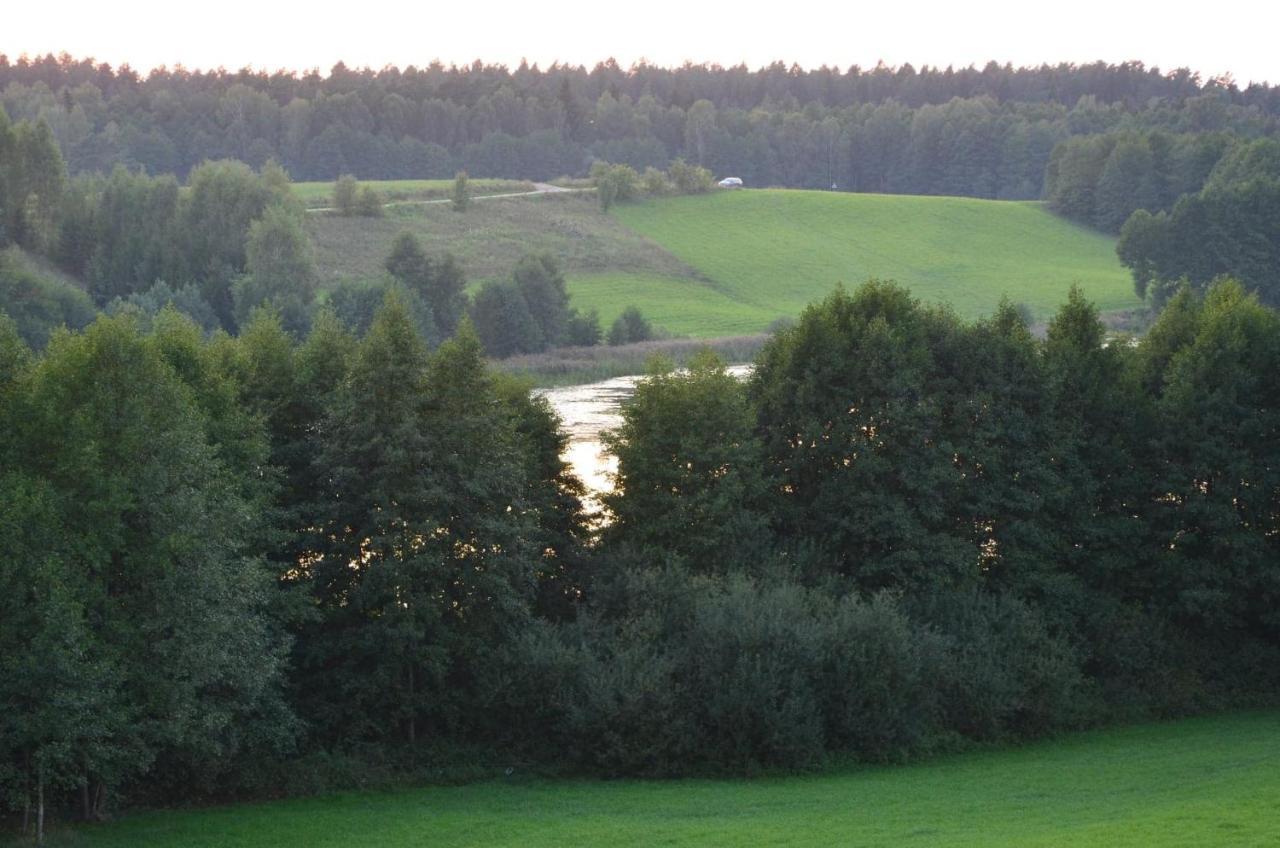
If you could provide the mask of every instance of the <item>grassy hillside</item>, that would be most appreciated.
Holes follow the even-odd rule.
[[[635,304],[656,324],[676,334],[706,337],[757,333],[781,316],[792,316],[840,283],[855,286],[871,276],[896,279],[927,300],[950,302],[965,318],[989,313],[1004,293],[1044,319],[1063,301],[1070,284],[1078,282],[1105,312],[1138,306],[1128,274],[1114,255],[1114,240],[1051,215],[1040,204],[967,199],[770,190],[755,190],[643,201],[602,215],[590,194],[506,198],[478,203],[461,216],[444,205],[391,207],[382,219],[314,216],[310,223],[323,278],[330,283],[377,274],[397,232],[414,231],[432,252],[451,250],[460,258],[472,283],[507,276],[518,258],[527,251],[549,251],[562,262],[576,305],[598,309],[606,324],[629,304]]]
[[[912,766],[872,768],[816,776],[735,781],[552,781],[520,778],[466,786],[341,795],[278,803],[147,814],[66,835],[65,844],[95,848],[310,846],[340,848],[356,845],[401,846],[681,846],[990,846],[1156,846],[1275,845],[1280,828],[1280,714],[1272,712],[1199,719],[1084,734],[1020,749],[975,753]]]
[[[612,216],[602,214],[591,194],[553,194],[536,196],[495,199],[474,203],[465,214],[454,213],[447,204],[391,207],[383,218],[346,218],[330,215],[312,215],[308,222],[316,249],[316,258],[323,282],[362,278],[378,273],[396,235],[406,230],[417,235],[429,252],[452,251],[461,261],[472,283],[509,276],[520,256],[532,251],[549,251],[572,278],[619,272],[646,278],[676,277],[691,280],[697,273],[651,241],[633,232]]]
[[[1035,316],[1045,318],[1061,303],[1070,284],[1078,283],[1105,312],[1138,306],[1128,274],[1116,258],[1112,239],[1053,216],[1039,204],[951,198],[784,191],[743,191],[651,201],[617,208],[617,218],[698,271],[727,303],[713,311],[706,291],[697,292],[674,329],[705,335],[756,330],[780,315],[792,315],[840,282],[853,286],[872,276],[898,280],[924,299],[949,303],[967,318],[989,313],[1003,294],[1030,307]],[[618,275],[576,281],[575,294],[587,304],[612,302],[627,285]],[[667,281],[636,281],[642,310],[648,300],[656,314],[668,311],[681,292]]]

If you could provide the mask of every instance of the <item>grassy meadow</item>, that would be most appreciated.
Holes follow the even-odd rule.
[[[346,279],[360,279],[378,274],[396,236],[404,231],[415,233],[429,253],[452,252],[461,262],[472,284],[509,276],[519,258],[529,252],[546,251],[555,256],[570,277],[621,272],[647,277],[689,277],[697,273],[614,218],[600,213],[593,195],[567,193],[495,199],[475,204],[463,215],[452,211],[448,204],[390,207],[382,218],[368,218],[316,215],[308,219],[322,286]]]
[[[1139,306],[1129,275],[1114,254],[1114,240],[1050,214],[1041,204],[959,198],[769,190],[716,193],[619,206],[615,215],[631,229],[659,243],[674,256],[693,267],[737,305],[728,318],[709,314],[693,305],[689,310],[683,327],[695,334],[756,329],[779,315],[792,315],[839,283],[853,286],[871,277],[897,280],[926,301],[950,303],[963,317],[974,318],[991,312],[1003,294],[1028,306],[1036,318],[1046,318],[1062,302],[1070,285],[1077,282],[1104,312]],[[588,304],[592,297],[579,285],[575,290]],[[665,289],[654,296],[666,308]]]
[[[973,752],[914,765],[865,768],[808,776],[738,780],[622,781],[552,780],[521,777],[461,786],[344,794],[271,803],[133,815],[108,825],[65,831],[52,843],[97,848],[212,848],[397,846],[547,846],[580,845],[641,846],[928,846],[932,848],[1066,846],[1275,846],[1280,836],[1280,712],[1263,712],[1202,718],[1084,733],[1020,748]]]
[[[602,214],[590,193],[498,199],[475,205],[463,216],[442,205],[392,207],[379,219],[316,216],[309,222],[324,283],[376,275],[396,233],[415,232],[430,252],[449,250],[459,257],[473,284],[507,276],[519,257],[529,251],[549,251],[562,263],[575,305],[598,310],[606,326],[628,305],[636,305],[656,325],[673,334],[705,338],[759,333],[779,317],[792,316],[840,283],[853,286],[872,276],[897,280],[928,301],[947,302],[968,319],[989,313],[1003,295],[1026,305],[1038,319],[1048,318],[1075,282],[1106,312],[1139,307],[1128,273],[1114,255],[1114,240],[1052,215],[1039,203],[781,190],[752,190],[639,201]]]

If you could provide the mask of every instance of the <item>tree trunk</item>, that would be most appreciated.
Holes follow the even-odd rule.
[[[106,788],[104,782],[95,779],[87,772],[81,786],[81,812],[82,820],[86,822],[96,822],[105,821],[105,812]]]
[[[97,822],[106,821],[106,786],[104,781],[96,780],[93,784],[93,789],[91,795],[91,820]]]
[[[24,761],[25,775],[23,791],[24,801],[22,824],[22,834],[24,838],[28,835],[30,831],[32,810],[32,801],[31,797],[29,779],[31,764],[30,752],[29,751],[24,754]]]
[[[410,705],[410,711],[408,725],[408,739],[411,745],[416,742],[416,706],[414,702],[414,669],[411,664],[408,669],[408,690]]]
[[[43,844],[44,836],[44,815],[45,811],[44,798],[44,784],[43,767],[41,766],[38,772],[38,785],[37,830],[37,844]]]

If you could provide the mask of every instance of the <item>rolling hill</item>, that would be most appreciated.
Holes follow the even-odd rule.
[[[587,195],[508,198],[477,204],[463,216],[442,205],[391,207],[384,218],[368,219],[315,215],[310,225],[323,275],[331,282],[376,274],[397,232],[414,231],[431,251],[451,250],[458,255],[474,284],[507,275],[522,253],[549,250],[563,264],[575,305],[598,309],[606,324],[628,305],[635,304],[658,325],[675,334],[708,337],[758,332],[780,317],[791,316],[841,283],[852,287],[872,276],[903,282],[924,300],[949,303],[965,318],[990,313],[1003,295],[1027,306],[1038,320],[1049,317],[1074,282],[1105,312],[1139,307],[1128,274],[1115,257],[1113,239],[1054,216],[1039,203],[781,190],[750,190],[648,200],[619,206],[606,216]]]
[[[655,241],[680,260],[697,269],[708,282],[706,287],[724,299],[723,309],[712,311],[705,289],[664,321],[677,290],[650,280],[635,281],[648,300],[657,322],[703,336],[758,329],[780,315],[792,315],[839,283],[854,287],[869,277],[892,279],[909,286],[921,299],[949,303],[965,318],[991,313],[1003,294],[1028,307],[1037,318],[1048,318],[1074,282],[1106,312],[1139,306],[1127,272],[1116,260],[1113,240],[1054,216],[1037,203],[991,201],[962,198],[854,194],[802,191],[740,191],[667,199],[619,207],[617,217],[631,229]],[[603,306],[620,296],[623,280],[616,276],[576,279],[573,291],[582,303]]]

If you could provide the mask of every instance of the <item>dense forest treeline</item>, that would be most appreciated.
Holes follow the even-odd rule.
[[[1173,135],[1157,132],[1105,134],[1070,139],[1055,148],[1046,172],[1046,198],[1051,207],[1065,216],[1121,237],[1117,249],[1121,261],[1132,270],[1137,294],[1159,305],[1186,280],[1202,290],[1223,274],[1239,280],[1271,304],[1280,303],[1280,141],[1269,137],[1248,141],[1218,133]]]
[[[753,71],[743,66],[621,67],[609,60],[592,68],[483,65],[353,69],[338,63],[327,74],[156,68],[146,74],[66,56],[0,59],[0,102],[14,120],[46,121],[73,171],[107,173],[117,164],[183,178],[204,160],[237,159],[257,168],[274,159],[298,179],[331,180],[346,172],[361,178],[446,178],[463,168],[473,176],[545,179],[585,173],[594,159],[662,169],[677,157],[757,185],[1026,199],[1039,197],[1053,146],[1069,137],[1119,131],[1228,132],[1247,138],[1274,132],[1280,111],[1280,89],[1258,83],[1242,90],[1228,79],[1203,80],[1184,68],[1165,73],[1138,63],[976,68],[799,68],[778,63]]]
[[[0,115],[0,186],[0,311],[9,315],[26,344],[41,348],[56,327],[86,327],[99,309],[111,314],[130,313],[148,322],[170,305],[207,331],[239,332],[255,307],[271,304],[289,332],[305,336],[317,306],[316,274],[302,208],[283,169],[270,162],[258,172],[235,160],[202,163],[182,188],[172,175],[153,177],[117,166],[107,178],[88,174],[70,179],[46,125],[23,122],[13,125]],[[394,289],[413,317],[416,330],[432,348],[455,331],[464,313],[471,315],[489,355],[537,352],[563,344],[594,345],[605,339],[598,316],[571,308],[563,275],[553,257],[531,254],[515,264],[510,282],[489,282],[471,298],[463,270],[452,255],[428,256],[414,236],[405,232],[395,241],[381,268],[370,269],[368,279],[344,282],[323,293],[323,301],[348,328],[363,335],[387,292]],[[611,330],[610,339],[622,332],[627,342],[648,339],[648,330],[638,335],[624,322]],[[354,179],[337,180],[334,193],[356,188]]]
[[[469,322],[431,353],[402,297],[391,291],[361,339],[324,310],[303,338],[291,337],[276,310],[256,309],[238,335],[208,334],[171,308],[144,325],[134,315],[100,316],[83,332],[59,331],[38,354],[0,317],[0,801],[19,813],[41,804],[95,818],[120,805],[311,790],[396,771],[422,775],[460,761],[638,775],[808,767],[834,757],[881,761],[979,741],[1019,739],[1102,721],[1272,700],[1280,693],[1280,318],[1232,281],[1176,292],[1148,334],[1134,344],[1111,344],[1095,309],[1074,291],[1039,341],[1012,305],[973,325],[876,280],[814,305],[768,343],[745,387],[708,355],[680,373],[656,363],[610,442],[620,460],[609,525],[593,529],[561,454],[566,440],[546,402],[487,370]]]
[[[565,278],[553,256],[530,253],[515,263],[509,280],[487,282],[471,297],[463,268],[449,252],[430,257],[412,233],[400,233],[381,266],[319,293],[304,209],[292,191],[289,175],[273,162],[256,172],[236,159],[201,163],[182,187],[172,175],[153,176],[116,166],[108,177],[91,174],[70,177],[46,124],[23,121],[12,125],[0,111],[0,312],[9,314],[26,344],[41,348],[56,327],[86,327],[99,309],[113,315],[128,312],[148,321],[170,305],[207,331],[239,332],[255,308],[268,304],[279,312],[286,330],[304,336],[321,301],[352,331],[363,335],[387,292],[394,289],[412,314],[416,329],[431,348],[454,333],[463,315],[471,316],[487,354],[497,357],[536,352],[563,345],[621,344],[649,340],[655,331],[632,306],[605,332],[595,311],[583,312],[570,305]],[[647,169],[644,182],[627,166],[606,167],[610,189],[600,197],[628,199],[643,191],[662,194],[704,192],[713,184],[708,170],[676,161],[667,172]],[[346,175],[333,183],[336,214],[382,215],[376,191]],[[467,206],[466,174],[457,175],[454,209],[464,214]]]
[[[477,176],[527,179],[586,174],[603,161],[647,174],[690,167],[741,176],[751,185],[1046,200],[1052,210],[1114,235],[1135,218],[1119,250],[1140,294],[1159,304],[1185,279],[1202,288],[1219,274],[1231,275],[1273,302],[1280,274],[1280,226],[1275,215],[1280,94],[1275,87],[1201,79],[1183,69],[1165,74],[1137,63],[1041,67],[819,69],[694,66],[617,68],[471,66],[353,70],[337,64],[328,75],[157,69],[146,75],[64,57],[0,62],[0,156],[27,173],[0,181],[1,236],[48,257],[85,284],[101,307],[113,296],[159,301],[171,293],[201,320],[232,329],[260,299],[252,286],[236,305],[235,280],[248,278],[248,225],[262,216],[278,238],[305,248],[297,232],[288,232],[287,178],[445,178],[463,170]],[[299,274],[288,323],[299,327],[312,276],[300,254],[291,260]],[[70,310],[67,298],[42,292],[39,311]],[[510,292],[488,292],[490,306],[512,312]],[[377,292],[349,294],[367,306],[382,296]],[[375,192],[364,192],[368,215],[378,212]],[[212,226],[216,243],[193,245]],[[248,174],[256,169],[266,187],[252,188]],[[166,287],[147,299],[146,291],[161,281]]]

